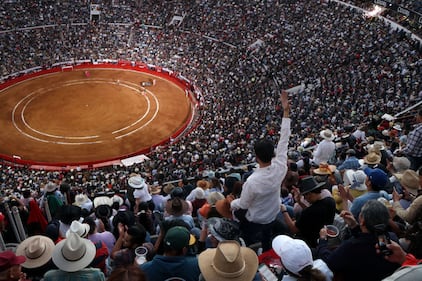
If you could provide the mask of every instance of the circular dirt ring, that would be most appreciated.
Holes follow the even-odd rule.
[[[1,125],[0,144],[0,154],[5,158],[19,159],[19,162],[42,165],[73,165],[105,162],[147,152],[154,146],[164,143],[182,131],[190,121],[192,116],[191,102],[182,84],[161,73],[153,73],[130,69],[91,67],[86,67],[63,72],[58,71],[21,79],[0,90],[0,121]],[[152,83],[155,79],[154,85],[142,86],[142,82]]]

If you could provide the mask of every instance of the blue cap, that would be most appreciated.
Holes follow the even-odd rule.
[[[389,179],[388,180],[388,175],[382,170],[378,168],[372,168],[368,167],[364,169],[365,174],[366,174],[371,182],[371,185],[377,189],[381,189],[385,187]]]

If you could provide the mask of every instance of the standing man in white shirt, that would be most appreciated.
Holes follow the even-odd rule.
[[[323,140],[319,143],[313,153],[313,161],[312,159],[313,164],[317,166],[321,163],[330,163],[330,158],[331,160],[333,156],[335,156],[336,145],[333,141],[335,137],[332,131],[328,129],[326,129],[320,132],[320,136]]]
[[[259,166],[247,179],[243,185],[240,198],[236,199],[231,202],[231,209],[236,210],[242,209],[246,211],[245,218],[241,220],[240,227],[242,233],[242,237],[248,245],[258,242],[262,243],[263,251],[271,249],[271,231],[277,215],[280,210],[280,194],[281,184],[287,172],[287,160],[288,142],[290,134],[290,122],[289,113],[290,107],[288,99],[288,92],[282,91],[280,98],[283,109],[283,115],[280,133],[280,137],[274,156],[274,146],[272,142],[266,139],[257,141],[254,148],[256,156],[256,160]]]

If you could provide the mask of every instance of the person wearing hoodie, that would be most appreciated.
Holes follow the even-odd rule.
[[[190,234],[189,230],[185,227],[181,226],[174,226],[167,231],[164,240],[164,251],[163,255],[155,255],[151,261],[144,263],[140,266],[141,269],[146,275],[148,281],[176,280],[197,281],[200,274],[197,256],[188,255],[189,246],[193,245],[195,242],[194,236]]]

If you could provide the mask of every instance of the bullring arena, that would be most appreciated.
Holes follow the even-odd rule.
[[[289,149],[300,149],[304,139],[314,139],[322,128],[331,128],[340,137],[346,129],[373,122],[372,117],[386,113],[393,115],[421,102],[420,28],[404,32],[388,19],[401,19],[400,13],[367,16],[365,10],[373,8],[373,1],[201,1],[153,1],[149,3],[138,1],[60,1],[52,5],[42,1],[28,9],[22,1],[6,0],[0,8],[2,12],[0,35],[1,62],[0,67],[0,158],[5,167],[23,167],[69,171],[75,166],[86,168],[112,167],[117,174],[121,169],[138,169],[146,174],[153,168],[157,173],[147,181],[173,182],[182,177],[191,178],[217,170],[254,164],[253,140],[266,136],[276,142],[280,119],[278,96],[282,89],[299,87],[300,91],[291,94],[293,125]],[[152,162],[134,165],[130,168],[113,166],[121,160],[145,154]],[[156,85],[144,87],[140,83],[156,79]],[[407,8],[411,10],[418,1],[410,1]],[[403,122],[402,127],[409,131],[411,124]],[[62,66],[74,68],[62,71]],[[73,82],[65,82],[68,76]],[[94,169],[91,173],[103,173]]]
[[[150,148],[174,139],[187,128],[192,120],[195,104],[187,83],[164,71],[149,67],[144,64],[136,65],[128,62],[115,64],[82,64],[77,67],[65,66],[21,77],[4,84],[0,92],[0,110],[2,114],[2,133],[0,139],[0,153],[7,157],[11,157],[32,165],[52,165],[59,166],[100,164],[105,162],[109,164],[118,159],[149,152]]]

